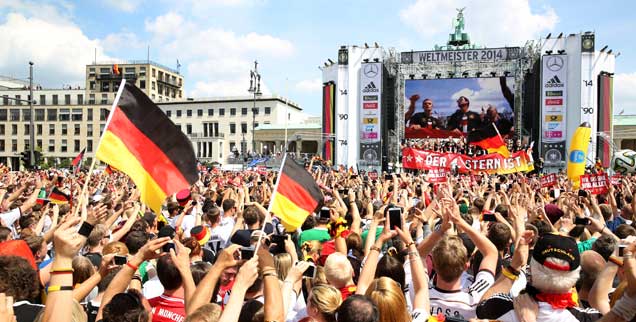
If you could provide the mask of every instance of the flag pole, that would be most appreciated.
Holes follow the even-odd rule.
[[[287,155],[285,152],[279,171],[272,195],[271,196],[270,202],[267,210],[268,214],[270,214],[272,209],[273,203],[275,199],[280,181],[280,178],[286,161]],[[266,226],[267,222],[263,222],[263,226],[261,229],[261,234],[259,234],[259,238],[256,245],[255,250],[255,252],[257,252],[260,246],[262,238],[265,233],[264,231]]]
[[[73,211],[73,217],[77,216],[77,212],[82,204],[82,200],[87,192],[89,182],[91,178],[91,173],[93,172],[96,162],[96,154],[103,139],[105,133],[112,119],[114,111],[119,101],[124,88],[126,81],[123,77],[118,90],[118,91],[111,107],[107,121],[104,127],[104,131],[100,134],[100,138],[97,145],[95,154],[92,159],[91,164],[87,173],[87,176],[82,189],[77,206]]]

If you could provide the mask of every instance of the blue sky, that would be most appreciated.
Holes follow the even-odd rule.
[[[427,50],[446,41],[457,8],[466,7],[466,27],[474,42],[487,46],[522,45],[528,40],[551,34],[596,31],[597,48],[607,45],[621,55],[617,60],[617,72],[615,84],[615,110],[636,115],[636,56],[631,32],[636,29],[636,20],[631,17],[636,5],[630,1],[598,1],[458,0],[337,1],[213,0],[208,1],[126,0],[48,1],[0,0],[0,74],[24,78],[27,74],[27,63],[30,58],[36,62],[36,79],[47,86],[58,87],[64,84],[80,84],[84,76],[84,65],[91,62],[97,48],[98,60],[115,59],[145,59],[148,44],[151,58],[173,68],[180,59],[186,80],[186,95],[194,98],[224,95],[245,95],[249,86],[249,70],[254,59],[258,59],[266,91],[286,96],[299,103],[309,113],[319,115],[321,102],[319,66],[329,58],[335,60],[338,46],[378,42],[382,46],[405,50]]]

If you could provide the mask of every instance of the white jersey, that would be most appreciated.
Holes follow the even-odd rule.
[[[561,309],[553,309],[550,304],[543,302],[538,302],[539,310],[536,321],[555,322],[579,322],[596,321],[603,316],[595,309],[585,309],[576,307]],[[519,322],[514,311],[513,302],[513,298],[508,294],[496,294],[481,303],[477,308],[477,314],[480,319],[494,319],[505,322]]]
[[[488,271],[482,270],[476,275],[475,280],[469,287],[454,291],[448,291],[442,290],[436,287],[429,288],[430,299],[431,315],[436,315],[440,313],[450,317],[462,318],[466,320],[476,317],[475,310],[485,292],[495,283],[494,275]]]

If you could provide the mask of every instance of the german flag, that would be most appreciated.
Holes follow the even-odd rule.
[[[114,169],[111,165],[107,165],[105,169],[105,172],[110,175],[114,173],[114,172],[118,170]]]
[[[475,145],[487,150],[490,153],[498,153],[505,157],[509,157],[510,153],[506,146],[504,141],[494,123],[491,124],[482,128],[471,131],[468,135],[467,139],[467,143]]]
[[[50,194],[49,195],[48,199],[50,203],[57,204],[65,204],[69,203],[70,199],[70,196],[61,191],[58,187],[54,187]]]
[[[198,178],[195,155],[191,143],[181,131],[143,92],[132,84],[126,83],[115,106],[109,118],[96,153],[97,158],[131,177],[141,194],[141,200],[151,208],[156,213],[160,213],[161,206],[167,196],[180,190],[189,188]]]
[[[287,231],[293,231],[303,224],[307,216],[315,212],[323,197],[321,190],[312,177],[304,168],[292,161],[286,157],[279,174],[276,192],[272,200],[271,212],[275,214],[281,220]]]

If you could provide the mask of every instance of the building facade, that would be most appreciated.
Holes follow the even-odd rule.
[[[105,62],[100,62],[86,66],[86,92],[88,100],[94,104],[105,104],[114,100],[116,94],[123,76],[128,81],[132,81],[137,87],[141,89],[155,102],[167,102],[181,100],[184,98],[183,90],[184,82],[183,76],[178,71],[149,60],[143,60],[139,61]],[[119,73],[114,72],[115,63],[117,65]]]
[[[255,153],[260,154],[267,152],[277,153],[285,150],[283,145],[268,144],[269,142],[258,141],[253,140],[253,135],[260,127],[275,124],[285,124],[286,115],[289,122],[297,123],[304,121],[307,117],[298,105],[280,96],[262,96],[255,99],[249,96],[227,97],[192,99],[184,101],[159,103],[158,105],[191,140],[197,158],[203,162],[214,162],[223,163]]]

